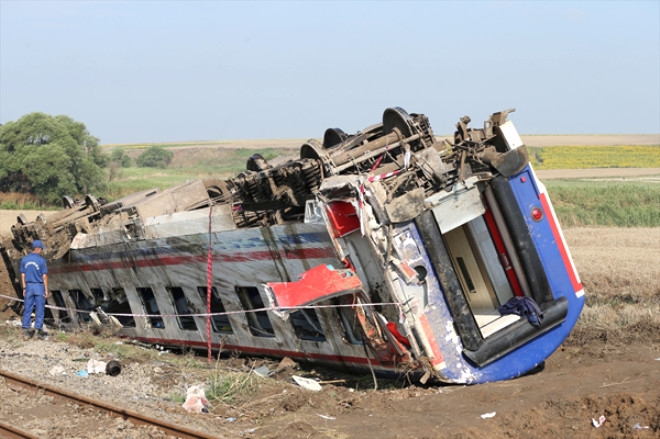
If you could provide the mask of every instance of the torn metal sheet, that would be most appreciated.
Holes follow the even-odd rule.
[[[338,296],[358,294],[362,289],[362,284],[359,278],[350,270],[335,270],[325,265],[320,265],[303,273],[297,282],[271,283],[267,284],[273,296],[273,305],[279,308],[294,308],[312,304],[321,300],[328,300]]]

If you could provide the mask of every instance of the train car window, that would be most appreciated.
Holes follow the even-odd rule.
[[[146,313],[150,315],[148,318],[151,328],[165,328],[164,320],[160,316],[161,314],[152,289],[147,287],[148,288],[136,288],[137,293],[140,295],[141,299],[146,311]]]
[[[105,313],[114,317],[120,322],[122,326],[134,328],[136,324],[133,313],[123,288],[116,287],[111,290],[110,297],[105,297],[102,299],[101,308]],[[103,296],[103,292],[99,289],[101,293]]]
[[[224,314],[225,310],[224,306],[218,294],[216,287],[212,287],[211,292],[211,314],[217,314],[211,316],[211,323],[214,332],[227,333],[233,333],[232,328],[228,316]],[[207,305],[207,287],[196,287],[206,307]]]
[[[62,295],[61,291],[57,290],[52,290],[51,292],[54,300],[57,307],[62,308],[67,308],[66,304]],[[61,309],[57,311],[57,318],[63,323],[71,323],[71,319],[66,309]]]
[[[248,287],[236,286],[235,290],[246,313],[245,313],[248,323],[250,331],[254,336],[263,337],[274,337],[274,331],[269,318],[265,310],[263,310],[264,306],[262,299],[256,287]],[[251,311],[260,309],[260,311]]]
[[[298,311],[290,313],[289,316],[296,335],[299,339],[317,341],[326,341],[326,338],[322,330],[321,325],[316,312],[314,309],[302,309]]]
[[[197,330],[197,326],[194,317],[185,314],[192,314],[184,293],[181,287],[165,287],[172,299],[176,309],[178,325],[180,329],[189,330]]]
[[[336,307],[344,332],[344,339],[352,344],[359,345],[363,344],[360,335],[362,331],[359,320],[357,317],[355,312],[352,308],[344,306]],[[350,303],[352,299],[342,298],[340,299],[333,299],[332,302],[335,305],[346,305]]]
[[[79,321],[85,323],[89,323],[91,320],[90,313],[84,311],[90,311],[94,309],[94,305],[90,302],[86,295],[80,290],[74,289],[67,292],[75,304],[78,310],[78,315]]]
[[[101,305],[106,301],[108,300],[105,296],[102,289],[98,288],[90,288],[90,291],[94,299],[96,307]]]

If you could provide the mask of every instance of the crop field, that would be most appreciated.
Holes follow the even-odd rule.
[[[660,168],[660,146],[556,146],[554,147],[530,148],[529,152],[532,165],[538,170],[559,169],[615,168]]]

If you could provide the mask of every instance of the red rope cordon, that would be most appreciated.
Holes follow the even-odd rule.
[[[253,313],[264,311],[281,312],[292,312],[296,310],[307,309],[347,308],[365,307],[402,306],[403,304],[399,302],[381,302],[373,303],[366,303],[337,304],[329,305],[306,305],[287,307],[287,308],[275,306],[251,309],[249,310],[240,310],[210,313],[170,314],[141,314],[119,313],[102,313],[105,315],[119,317],[209,317]],[[73,309],[45,304],[45,307],[51,310],[72,312],[77,313],[85,313],[90,314],[98,311],[92,310]],[[0,295],[0,298],[18,302],[24,302],[24,300],[16,297]]]
[[[208,244],[207,267],[207,317],[206,328],[208,361],[211,366],[212,362],[212,353],[211,330],[211,305],[212,283],[212,204],[210,204],[209,211],[209,237]]]

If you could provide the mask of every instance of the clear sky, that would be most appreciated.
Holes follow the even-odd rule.
[[[459,118],[469,114],[477,127],[493,112],[516,107],[511,117],[521,134],[660,134],[660,1],[292,1],[32,1],[0,0],[0,124],[30,113],[65,114],[82,123],[104,144],[206,140],[321,138],[327,127],[339,127],[350,134],[381,121],[384,108],[397,105],[412,113],[427,113],[436,134],[450,134]]]

